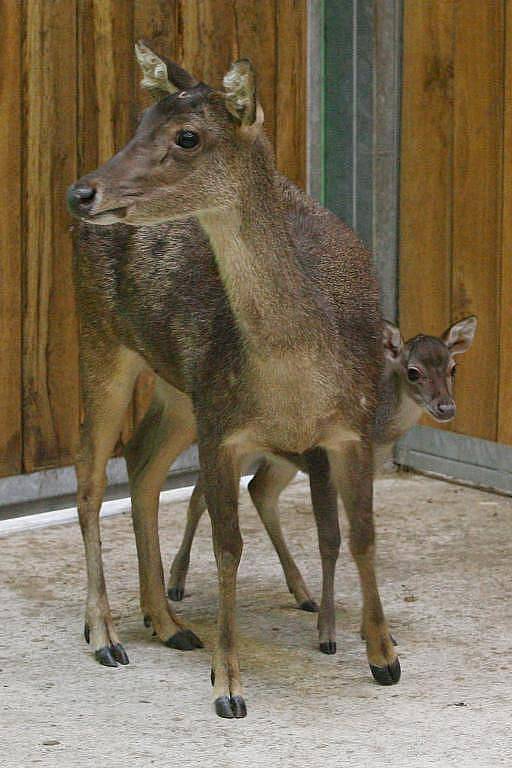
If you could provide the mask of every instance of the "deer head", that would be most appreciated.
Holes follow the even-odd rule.
[[[222,92],[199,81],[179,66],[156,54],[143,42],[136,44],[136,57],[143,73],[141,84],[155,98],[155,104],[146,109],[131,141],[104,165],[83,177],[68,189],[68,208],[73,215],[97,224],[110,224],[121,221],[134,225],[154,224],[199,213],[205,210],[232,206],[254,160],[253,144],[262,134],[263,113],[256,100],[255,76],[250,61],[240,60],[234,64],[224,78]]]
[[[456,408],[453,392],[456,367],[455,356],[469,349],[473,341],[477,325],[476,316],[470,316],[450,326],[440,337],[436,337],[420,334],[404,342],[398,328],[386,322],[383,331],[386,364],[388,368],[397,371],[401,377],[403,387],[408,395],[438,421],[449,421],[455,416]]]

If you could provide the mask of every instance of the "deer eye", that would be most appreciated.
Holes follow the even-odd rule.
[[[184,149],[191,149],[197,146],[199,142],[199,137],[197,133],[193,131],[189,130],[182,130],[177,133],[175,140],[175,143],[179,146]]]
[[[417,382],[420,378],[420,372],[417,368],[409,367],[407,373],[408,380],[411,382]]]

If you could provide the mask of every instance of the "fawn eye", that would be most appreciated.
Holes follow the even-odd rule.
[[[199,137],[197,133],[193,131],[189,130],[182,130],[177,133],[175,140],[175,143],[179,146],[184,149],[191,149],[197,146],[199,142]]]
[[[407,376],[409,381],[412,382],[417,382],[420,378],[420,372],[417,368],[410,367],[407,372]]]

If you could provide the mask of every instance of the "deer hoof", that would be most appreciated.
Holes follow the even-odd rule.
[[[168,592],[168,596],[170,600],[175,601],[182,601],[184,597],[184,590],[183,588],[173,587],[174,588],[169,588]]]
[[[111,652],[114,658],[119,664],[124,665],[129,665],[129,659],[127,654],[122,644],[117,642],[110,647]]]
[[[112,646],[105,646],[95,651],[95,659],[102,665],[110,667],[116,667],[118,666],[117,662],[114,657]]]
[[[320,645],[320,650],[322,653],[329,654],[335,654],[337,649],[336,642],[334,641],[330,641],[326,642],[321,642]]]
[[[242,696],[237,695],[230,698],[232,713],[235,718],[244,718],[247,714],[247,710],[245,702]]]
[[[381,685],[392,685],[396,683],[400,680],[401,670],[399,659],[397,657],[395,661],[384,667],[382,667],[370,664],[370,668],[373,676],[377,683]]]
[[[164,644],[168,647],[184,651],[189,651],[198,648],[203,648],[204,646],[202,642],[189,628],[185,630],[180,630],[167,640]]]
[[[232,719],[235,718],[244,718],[247,714],[247,710],[244,699],[239,695],[231,697],[225,696],[221,696],[216,699],[214,703],[216,714],[220,717]]]
[[[86,622],[84,625],[84,636],[85,640],[87,643],[88,645],[90,642],[90,629],[88,624]]]
[[[319,610],[318,604],[313,600],[305,600],[299,605],[299,609],[308,612],[317,613]]]

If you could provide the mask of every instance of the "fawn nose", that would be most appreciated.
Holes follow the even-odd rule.
[[[455,402],[452,400],[438,403],[437,408],[439,415],[443,420],[447,420],[452,418],[455,416],[456,408]]]
[[[70,186],[67,193],[67,199],[68,207],[71,213],[80,215],[89,211],[96,197],[96,188],[90,184],[82,181],[83,182],[78,182]]]

